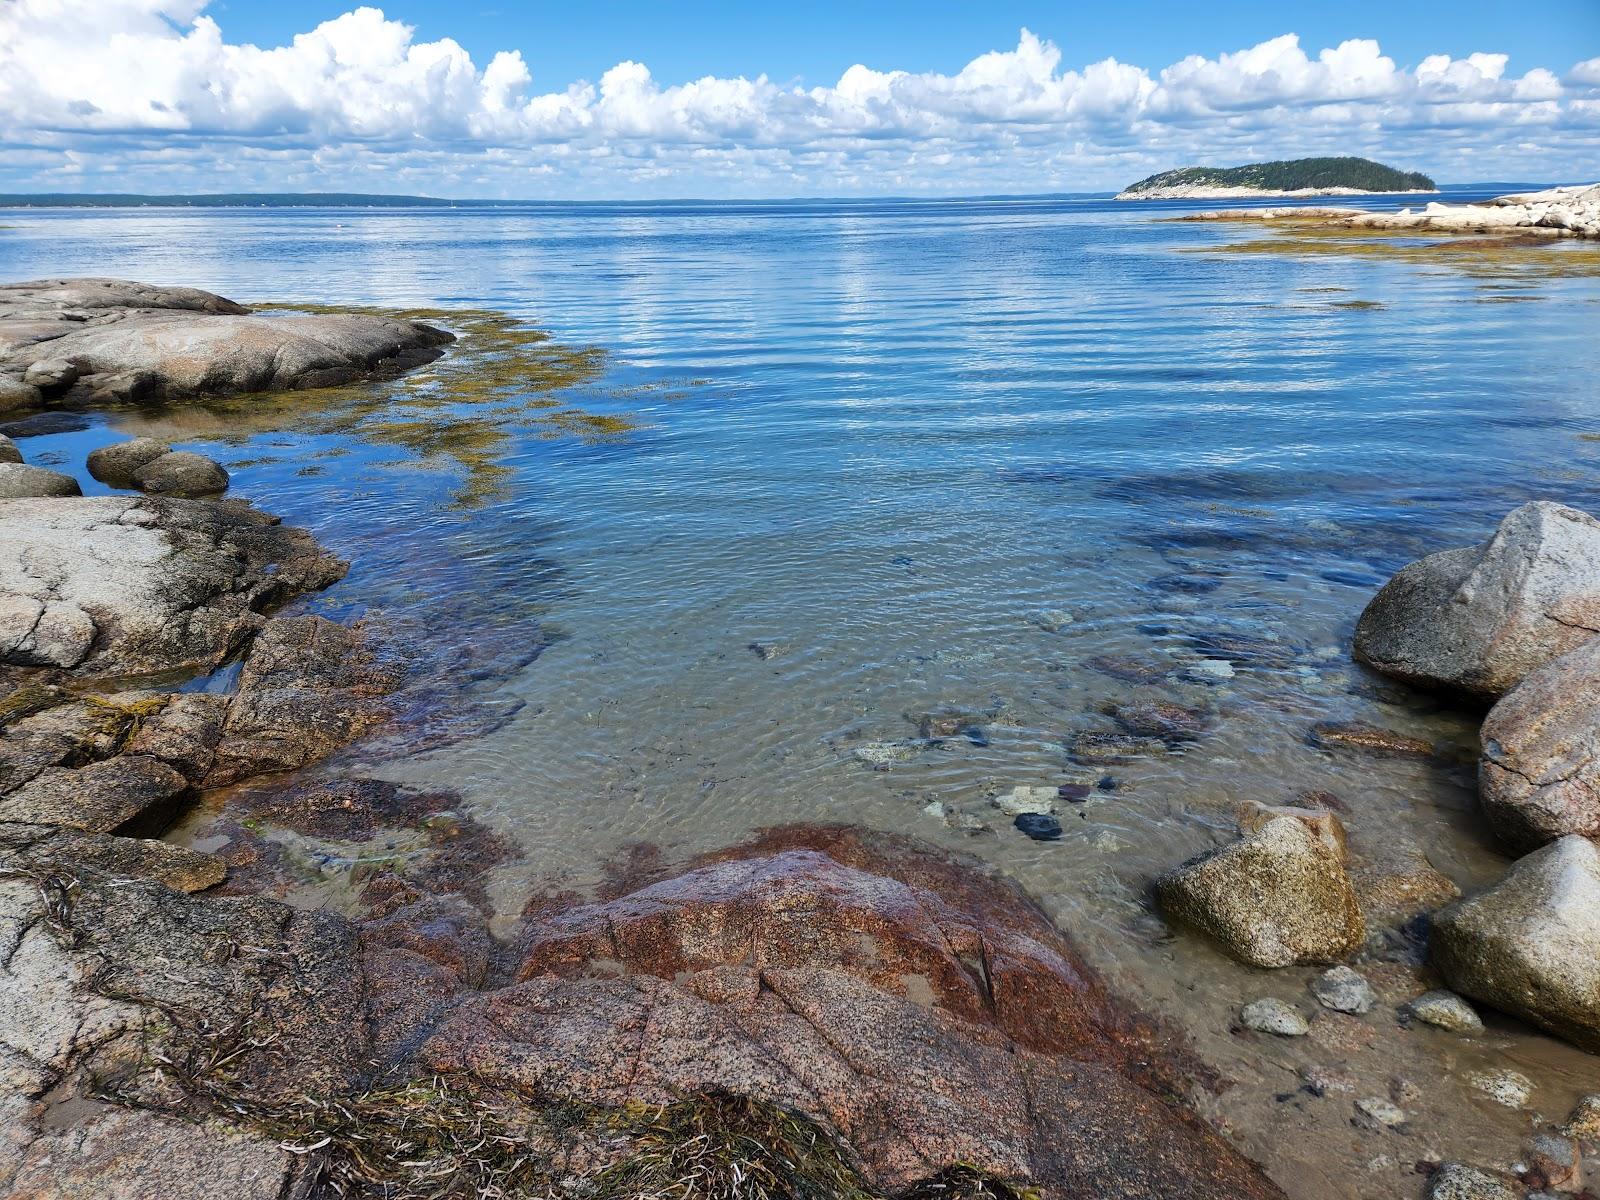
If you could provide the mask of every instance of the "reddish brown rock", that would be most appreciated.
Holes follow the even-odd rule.
[[[1348,750],[1380,755],[1413,756],[1430,756],[1435,752],[1431,742],[1360,722],[1321,722],[1312,727],[1309,736],[1310,743],[1325,750]]]
[[[795,828],[618,899],[534,919],[523,937],[517,985],[461,1003],[419,1052],[419,1065],[430,1071],[463,1073],[481,1085],[602,1104],[661,1103],[698,1091],[725,1089],[791,1107],[843,1135],[876,1186],[898,1189],[960,1162],[1061,1195],[1276,1197],[1276,1189],[1203,1126],[1141,1085],[1173,1088],[1148,1066],[1157,1056],[1153,1033],[1127,1018],[1043,915],[1014,888],[939,856],[855,830]]]

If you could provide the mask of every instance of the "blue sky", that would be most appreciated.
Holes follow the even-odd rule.
[[[1299,6],[1253,0],[991,3],[644,4],[520,4],[507,0],[396,0],[369,6],[326,0],[0,0],[0,191],[352,190],[518,198],[607,198],[1106,191],[1170,166],[1357,153],[1450,181],[1580,181],[1600,174],[1600,0],[1546,0],[1511,17],[1503,0],[1355,0]]]
[[[381,6],[387,15],[414,25],[421,40],[452,37],[482,61],[508,46],[520,48],[536,80],[595,78],[621,59],[640,59],[663,79],[764,72],[775,78],[829,84],[854,63],[916,71],[956,72],[981,50],[1009,47],[1023,26],[1057,42],[1075,63],[1114,57],[1127,62],[1164,65],[1194,53],[1213,57],[1293,31],[1308,45],[1327,46],[1352,38],[1375,38],[1402,63],[1443,52],[1459,58],[1478,51],[1508,53],[1512,67],[1562,67],[1600,52],[1600,0],[1541,0],[1530,19],[1513,19],[1506,0],[1461,0],[1449,4],[1364,0],[1295,4],[1257,0],[1141,0],[1085,3],[817,0],[804,4],[730,2],[518,3],[513,0],[394,0]],[[229,0],[209,7],[233,39],[275,45],[353,6],[336,0]]]

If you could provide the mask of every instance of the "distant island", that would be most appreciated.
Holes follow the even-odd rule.
[[[1272,197],[1350,195],[1378,193],[1432,193],[1438,190],[1432,178],[1418,172],[1403,172],[1383,164],[1356,157],[1325,157],[1258,163],[1229,168],[1188,167],[1155,174],[1133,184],[1117,195],[1116,199],[1220,199],[1246,197]]]

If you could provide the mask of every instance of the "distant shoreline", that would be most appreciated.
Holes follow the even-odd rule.
[[[1345,187],[1307,188],[1288,190],[1245,187],[1196,185],[1190,186],[1179,185],[1140,191],[1122,191],[1113,198],[1122,201],[1177,199],[1303,198],[1335,196],[1417,196],[1442,194],[1438,188],[1420,190],[1380,191]]]
[[[810,203],[870,203],[874,204],[1135,199],[1235,199],[1330,195],[1403,195],[1436,193],[1375,193],[1327,191],[1277,192],[1246,189],[1215,189],[1208,194],[1185,189],[1183,195],[1149,192],[1131,195],[1109,191],[963,195],[817,196],[754,198],[566,199],[533,199],[451,198],[350,193],[249,193],[202,195],[110,193],[0,193],[0,209],[98,209],[127,208],[204,209],[289,208],[379,208],[386,209],[609,206],[662,207],[708,205],[762,207]],[[1558,185],[1543,181],[1491,181],[1448,185],[1442,190],[1531,191]]]

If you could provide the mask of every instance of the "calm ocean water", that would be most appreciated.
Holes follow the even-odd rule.
[[[28,440],[25,451],[80,472],[84,452],[133,428],[160,430],[231,465],[235,489],[354,559],[353,571],[318,607],[405,617],[445,655],[476,654],[480,691],[514,716],[494,731],[369,769],[462,792],[470,808],[528,848],[499,884],[510,912],[530,885],[590,886],[604,861],[643,841],[677,854],[726,843],[763,824],[800,819],[854,820],[907,831],[977,854],[1021,879],[1128,987],[1193,1028],[1225,1029],[1232,1006],[1261,992],[1251,974],[1160,925],[1145,896],[1151,874],[1228,835],[1236,802],[1324,789],[1344,799],[1358,859],[1399,868],[1423,858],[1467,886],[1504,868],[1474,815],[1471,719],[1379,683],[1347,661],[1353,620],[1387,574],[1421,553],[1482,538],[1510,507],[1541,496],[1600,511],[1600,277],[1516,279],[1396,258],[1195,253],[1260,235],[1249,228],[1152,222],[1188,206],[1026,199],[1018,201],[552,206],[451,210],[0,211],[0,280],[90,274],[202,286],[237,299],[497,308],[608,356],[604,376],[573,399],[587,411],[629,417],[636,432],[595,440],[531,429],[513,443],[506,497],[471,512],[451,507],[452,471],[397,466],[395,453],[326,431],[229,429],[178,412]],[[1061,840],[1028,840],[990,802],[996,792],[1083,778],[1066,749],[1080,732],[1109,730],[1108,703],[1167,698],[1207,711],[1210,731],[1192,747],[1098,768],[1091,802],[1062,813]],[[1367,720],[1438,742],[1434,762],[1337,758],[1306,742],[1317,720]],[[1558,1087],[1587,1068],[1545,1039],[1516,1037],[1511,1057]],[[920,716],[955,709],[976,733],[925,741]],[[1498,1137],[1511,1116],[1456,1117],[1458,1136]]]

